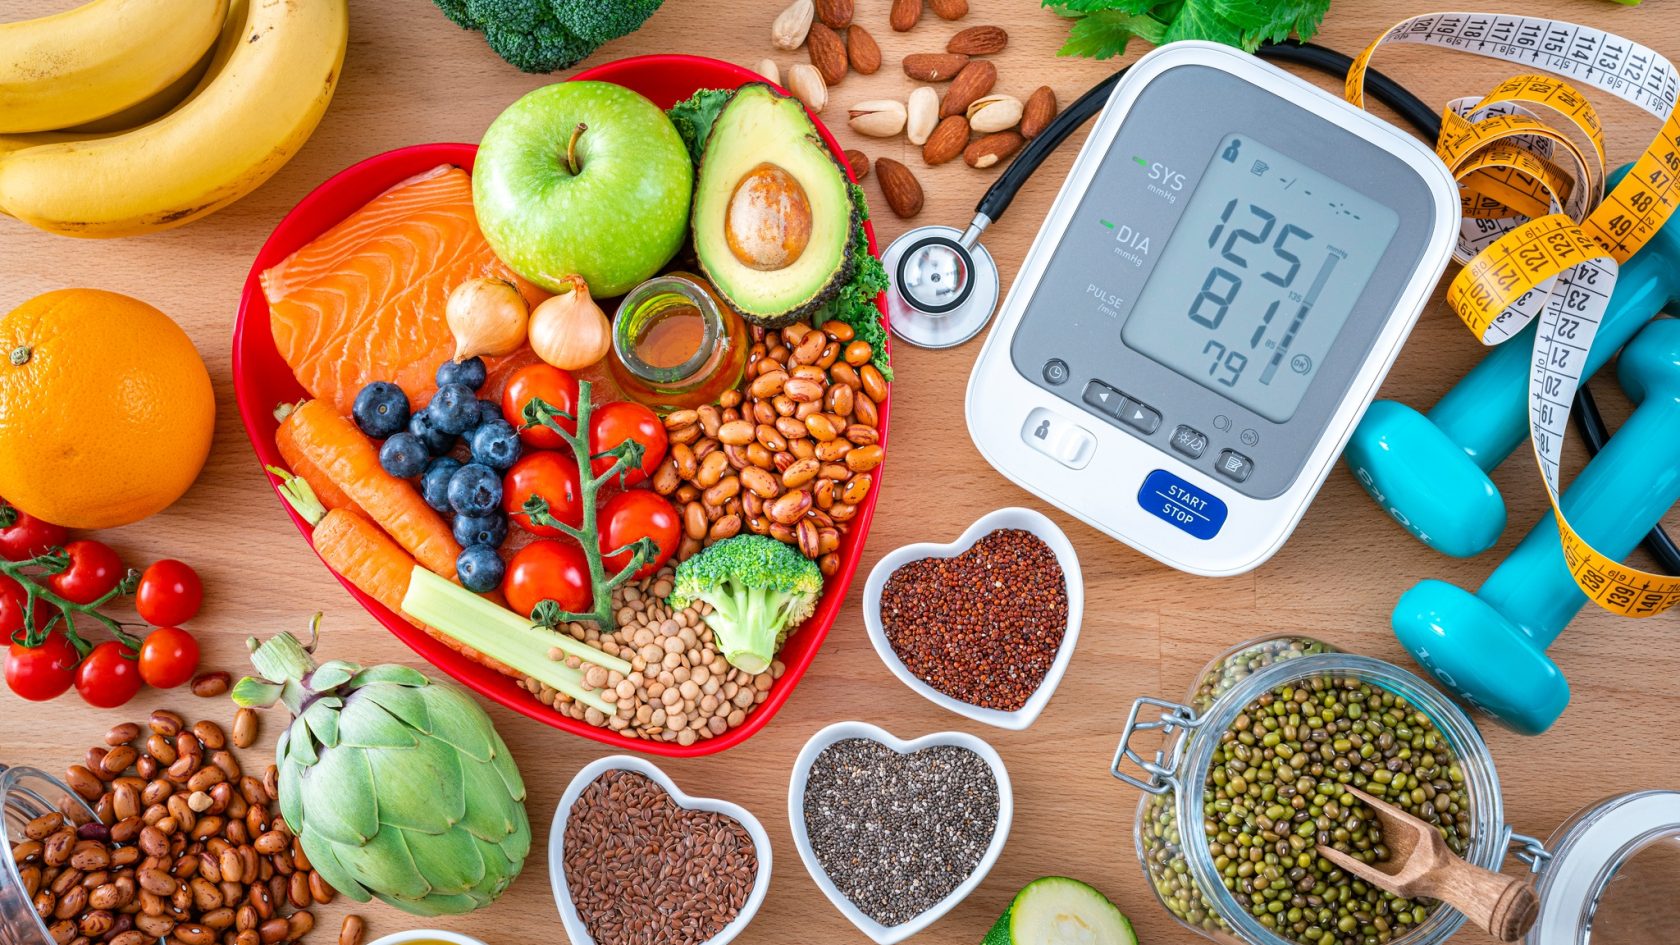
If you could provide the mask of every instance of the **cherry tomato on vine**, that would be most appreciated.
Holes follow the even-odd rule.
[[[63,547],[71,560],[65,571],[45,577],[45,583],[54,593],[75,604],[90,604],[116,588],[126,574],[126,568],[118,555],[109,546],[97,541],[83,539],[69,542]]]
[[[136,660],[130,657],[130,651],[120,642],[111,640],[96,645],[75,671],[75,687],[85,702],[98,708],[112,708],[123,705],[138,693],[143,683]]]
[[[54,632],[45,638],[39,646],[29,647],[13,642],[8,648],[5,664],[5,676],[8,687],[21,698],[32,701],[48,701],[67,691],[74,682],[79,656],[75,648],[62,633]]]
[[[569,539],[536,541],[519,550],[509,562],[502,589],[512,610],[524,616],[529,616],[534,608],[545,599],[554,600],[561,609],[573,612],[586,612],[593,606],[593,589],[587,559],[581,548]]]
[[[575,528],[581,524],[583,516],[582,492],[578,467],[569,454],[548,449],[525,454],[508,470],[503,482],[503,507],[513,522],[530,533],[555,538],[562,537],[565,533],[556,527],[536,524],[520,511],[533,494],[548,502],[550,516]]]
[[[514,373],[503,390],[502,407],[504,418],[520,432],[521,440],[527,448],[555,449],[565,447],[565,442],[558,433],[541,425],[523,430],[525,405],[534,398],[539,398],[556,410],[575,417],[579,398],[579,383],[570,372],[545,364],[540,363],[527,366]],[[569,424],[562,420],[560,424],[570,432],[575,431],[575,421]]]
[[[138,659],[138,672],[145,683],[157,689],[170,689],[184,684],[193,677],[200,659],[200,649],[195,637],[187,631],[171,626],[163,626],[152,630],[142,641]]]
[[[173,626],[188,621],[199,612],[203,596],[202,584],[195,571],[183,562],[172,559],[162,559],[147,567],[139,581],[136,593],[135,604],[140,617],[153,626]]]
[[[10,639],[24,628],[27,593],[23,586],[8,576],[0,575],[0,638]],[[32,628],[37,631],[45,627],[54,609],[44,601],[37,600]]]
[[[643,565],[633,576],[638,580],[654,573],[671,558],[681,538],[681,522],[670,502],[653,492],[646,490],[632,490],[616,495],[602,506],[598,518],[599,544],[609,576],[630,565],[633,552],[611,553],[645,537],[653,540],[657,548],[654,558]]]
[[[12,561],[23,561],[37,556],[54,547],[62,546],[66,539],[65,529],[32,516],[20,510],[11,507],[12,524],[0,528],[0,558]]]
[[[668,447],[668,437],[663,424],[654,412],[641,404],[628,401],[620,401],[601,405],[591,414],[589,446],[592,455],[614,448],[626,440],[633,439],[643,444],[643,456],[639,468],[630,470],[624,483],[631,486],[646,480],[658,467],[664,458]],[[617,460],[613,457],[597,457],[591,460],[592,473],[598,476],[606,472]]]

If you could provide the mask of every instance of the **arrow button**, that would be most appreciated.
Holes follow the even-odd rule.
[[[1084,403],[1103,416],[1112,419],[1120,419],[1120,413],[1126,401],[1125,396],[1117,390],[1099,381],[1092,380],[1085,385],[1082,396]]]
[[[1122,403],[1118,416],[1121,422],[1145,435],[1154,433],[1161,424],[1161,415],[1151,407],[1138,401],[1127,398]]]

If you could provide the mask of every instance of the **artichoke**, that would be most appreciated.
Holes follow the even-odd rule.
[[[523,781],[511,754],[483,709],[464,691],[401,665],[361,666],[337,659],[316,667],[307,649],[288,633],[261,644],[251,637],[252,662],[263,678],[242,678],[232,695],[244,707],[284,702],[295,718],[278,742],[279,802],[284,818],[315,870],[335,889],[361,903],[373,896],[404,911],[425,916],[466,913],[495,901],[518,875],[531,845]]]

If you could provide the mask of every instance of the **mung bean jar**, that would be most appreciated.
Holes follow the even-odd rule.
[[[1383,660],[1347,653],[1305,636],[1270,636],[1242,644],[1207,664],[1182,703],[1142,697],[1134,704],[1112,767],[1115,776],[1143,790],[1135,827],[1136,851],[1155,895],[1180,922],[1216,941],[1262,945],[1437,945],[1465,921],[1458,912],[1435,902],[1399,898],[1356,880],[1316,854],[1318,843],[1330,844],[1372,862],[1387,858],[1379,824],[1341,785],[1360,787],[1437,825],[1454,851],[1478,866],[1497,871],[1510,836],[1503,819],[1498,781],[1485,743],[1466,713],[1422,679]]]
[[[66,812],[76,824],[94,820],[94,811],[65,784],[41,771],[26,767],[8,767],[0,763],[0,872],[0,945],[52,945],[53,941],[46,926],[38,917],[29,891],[12,856],[13,845],[24,841],[24,827],[31,821],[51,812]]]

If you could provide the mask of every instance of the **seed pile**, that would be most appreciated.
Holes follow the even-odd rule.
[[[627,675],[582,662],[556,648],[549,655],[585,672],[584,682],[618,710],[611,716],[573,701],[529,677],[523,683],[541,701],[574,718],[634,737],[687,745],[718,736],[743,723],[750,711],[767,698],[772,685],[784,672],[784,663],[773,661],[770,671],[753,676],[728,665],[714,644],[711,631],[702,618],[711,608],[703,602],[675,612],[664,601],[671,592],[673,569],[667,568],[638,582],[628,582],[614,590],[615,630],[604,636],[590,623],[573,623],[562,628],[568,635],[631,663],[632,672]]]
[[[811,846],[824,872],[844,895],[874,920],[889,928],[910,920],[941,901],[974,872],[995,832],[999,811],[998,785],[989,765],[976,752],[957,746],[935,746],[904,756],[868,738],[839,740],[819,754],[811,767],[803,796],[804,821]]]
[[[596,945],[692,945],[711,939],[740,913],[755,881],[758,865],[752,839],[740,823],[719,813],[683,809],[656,783],[640,773],[616,770],[604,773],[578,796],[565,825],[564,875],[580,916]]]
[[[970,549],[952,558],[931,557],[912,561],[893,571],[881,593],[881,621],[890,646],[912,673],[942,693],[969,704],[1004,711],[1019,710],[1040,686],[1054,661],[1067,627],[1068,605],[1066,578],[1052,550],[1033,533],[1016,529],[998,529],[979,539]]]
[[[1207,779],[1206,827],[1210,848],[1225,887],[1264,925],[1304,945],[1382,945],[1427,919],[1434,902],[1396,897],[1352,878],[1315,853],[1316,844],[1327,844],[1371,863],[1389,858],[1378,819],[1339,785],[1355,785],[1439,827],[1453,852],[1464,854],[1473,830],[1470,805],[1461,768],[1441,733],[1424,713],[1390,691],[1356,679],[1321,675],[1299,680],[1267,692],[1245,707],[1216,747]]]

